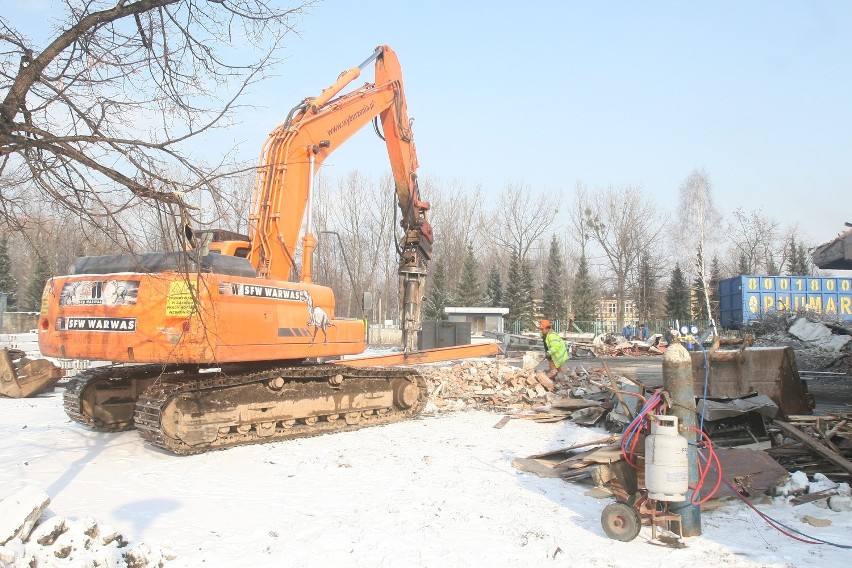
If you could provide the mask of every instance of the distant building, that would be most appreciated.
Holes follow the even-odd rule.
[[[614,298],[602,298],[597,301],[596,316],[600,326],[599,333],[615,333],[620,334],[623,330],[618,326],[617,313],[617,300]],[[638,323],[638,314],[634,300],[624,300],[624,320],[623,325],[630,324],[635,328]]]
[[[485,331],[492,331],[500,333],[504,333],[504,318],[509,312],[509,308],[491,307],[446,307],[444,311],[447,315],[450,322],[469,322],[471,325],[471,331],[473,335],[480,335]]]

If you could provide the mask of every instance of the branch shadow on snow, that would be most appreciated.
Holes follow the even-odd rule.
[[[559,515],[565,522],[599,537],[607,538],[600,523],[600,518],[603,508],[610,503],[611,499],[594,498],[586,494],[595,486],[589,484],[567,482],[560,477],[544,477],[532,472],[516,470],[518,484],[527,490],[545,497],[564,511]],[[589,428],[577,425],[567,421],[559,422],[559,428],[549,443],[542,447],[532,448],[524,455],[518,455],[505,449],[501,452],[510,465],[516,459],[538,454],[605,437],[611,434],[600,428]]]
[[[173,499],[146,499],[132,502],[114,508],[114,514],[115,518],[132,524],[134,530],[133,534],[141,535],[145,533],[147,528],[160,517],[172,512],[180,508],[180,503]]]
[[[63,472],[47,489],[49,495],[57,495],[70,486],[72,482],[87,465],[94,462],[99,455],[108,447],[113,447],[133,443],[133,437],[128,435],[134,433],[110,433],[94,432],[81,427],[74,433],[79,435],[79,439],[85,443],[84,449],[85,453],[68,465]],[[70,447],[65,451],[78,452],[79,447]]]

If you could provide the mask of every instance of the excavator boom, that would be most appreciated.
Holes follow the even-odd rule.
[[[312,257],[316,243],[311,226],[314,176],[331,153],[372,120],[381,121],[404,231],[398,246],[405,353],[416,350],[423,286],[433,238],[427,215],[429,205],[420,198],[417,180],[417,160],[398,61],[392,49],[382,45],[362,64],[343,73],[331,87],[293,107],[283,124],[272,131],[262,148],[247,237],[222,231],[186,231],[194,250],[78,258],[73,274],[49,279],[44,291],[39,328],[39,347],[46,356],[110,361],[126,364],[101,367],[81,373],[69,382],[64,395],[65,412],[76,422],[104,432],[136,428],[145,440],[175,453],[184,454],[387,423],[417,415],[426,403],[425,381],[415,370],[396,368],[366,368],[326,362],[365,351],[366,332],[362,321],[337,316],[333,290],[313,282]],[[342,92],[374,61],[376,80],[346,93]],[[304,221],[301,265],[295,258]]]
[[[261,278],[288,279],[297,263],[294,257],[303,220],[308,224],[302,240],[301,282],[312,282],[312,256],[316,241],[312,232],[313,177],[329,155],[363,127],[375,119],[380,120],[391,166],[404,234],[398,247],[400,251],[399,266],[404,346],[406,352],[416,349],[423,289],[433,238],[427,215],[429,204],[421,200],[417,179],[417,157],[405,100],[401,69],[395,53],[387,46],[380,46],[360,65],[343,72],[336,82],[316,97],[305,99],[290,111],[285,122],[273,130],[262,149],[250,224],[251,249],[248,258]],[[375,60],[375,81],[342,96],[340,92],[358,78],[362,70]]]

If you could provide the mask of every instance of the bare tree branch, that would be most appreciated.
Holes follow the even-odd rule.
[[[185,210],[183,195],[200,190],[216,194],[218,182],[245,166],[220,162],[206,165],[191,154],[186,143],[213,128],[224,127],[239,98],[275,64],[285,37],[294,32],[296,23],[317,2],[303,0],[286,9],[264,0],[66,0],[62,26],[45,46],[34,45],[5,19],[0,16],[0,213],[10,225],[20,222],[27,200],[48,199],[96,226],[109,216],[140,204],[160,204]]]

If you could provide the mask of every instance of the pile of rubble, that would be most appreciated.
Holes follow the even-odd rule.
[[[528,409],[535,405],[545,404],[555,398],[555,385],[543,373],[530,369],[523,369],[500,362],[473,360],[467,360],[460,363],[449,365],[435,365],[423,366],[418,369],[426,379],[429,386],[429,399],[439,408],[460,409],[464,408],[479,409]]]
[[[175,555],[166,549],[152,548],[143,543],[130,547],[126,538],[114,529],[90,518],[72,519],[62,516],[52,516],[47,509],[50,499],[42,489],[34,486],[27,486],[0,501],[0,566],[99,566],[111,568],[160,568],[168,561],[175,560]]]
[[[800,371],[832,371],[852,375],[852,324],[827,321],[819,321],[813,317],[789,317],[777,315],[773,317],[766,317],[750,326],[749,331],[755,334],[755,346],[791,346],[795,350],[797,362]]]
[[[417,368],[427,381],[430,402],[438,411],[479,409],[509,413],[516,417],[545,421],[570,420],[589,427],[614,419],[617,431],[628,421],[619,410],[618,401],[613,389],[616,385],[619,392],[633,390],[638,392],[640,388],[623,377],[611,378],[601,369],[587,371],[583,368],[571,369],[551,380],[544,372],[530,368],[514,367],[499,361],[470,360],[450,365],[425,365]]]
[[[620,335],[610,334],[602,334],[597,336],[590,342],[572,342],[572,349],[579,354],[587,351],[597,357],[630,356],[657,356],[664,354],[665,346],[661,334],[655,334],[646,341],[634,339],[628,339]],[[662,349],[660,347],[662,341]]]

